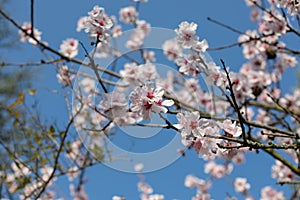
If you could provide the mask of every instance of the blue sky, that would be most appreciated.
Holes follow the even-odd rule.
[[[183,1],[175,0],[149,0],[147,4],[142,4],[140,8],[140,19],[145,19],[154,27],[161,27],[175,29],[181,21],[192,21],[198,24],[198,34],[201,39],[207,38],[210,47],[215,47],[236,42],[238,35],[210,22],[205,18],[210,17],[243,31],[254,29],[255,25],[249,19],[250,9],[240,0],[223,1],[217,0],[204,1],[194,0],[187,0]],[[58,49],[61,41],[69,37],[74,37],[86,44],[90,43],[85,32],[76,33],[76,24],[78,19],[92,9],[94,5],[104,6],[108,14],[117,16],[120,8],[130,5],[129,0],[76,1],[72,0],[50,0],[48,1],[36,1],[35,8],[35,25],[42,33],[42,39],[46,41],[52,46]],[[186,157],[180,159],[163,169],[146,174],[146,181],[153,186],[155,192],[164,194],[167,199],[179,199],[184,200],[192,198],[196,191],[184,187],[184,179],[187,174],[192,174],[202,178],[208,177],[203,173],[203,162],[194,151],[188,151]],[[113,170],[103,165],[91,168],[87,173],[88,181],[86,185],[86,190],[92,200],[108,200],[114,195],[124,195],[129,200],[138,199],[137,185],[138,177],[134,174],[129,174]],[[250,191],[257,199],[260,192],[260,188],[268,184],[274,184],[275,180],[271,179],[269,164],[273,161],[262,152],[258,155],[250,154],[246,159],[246,165],[236,167],[234,173],[228,178],[215,182],[211,190],[212,198],[217,199],[223,199],[227,193],[238,196],[230,185],[230,181],[237,176],[246,176],[252,186]],[[39,108],[49,121],[55,120],[59,125],[63,126],[68,118],[65,102],[61,96],[54,94],[49,90],[60,90],[60,86],[57,82],[55,68],[50,65],[43,67],[42,71],[36,78],[34,87],[38,89]],[[29,44],[23,44],[16,49],[4,52],[8,60],[21,62],[32,61],[37,61],[44,56]],[[236,47],[226,50],[209,52],[213,59],[218,63],[221,58],[236,71],[245,61],[242,55],[241,48]],[[30,1],[12,1],[8,4],[7,9],[15,20],[20,23],[30,20]],[[295,70],[289,70],[287,76],[283,81],[283,86],[287,91],[296,84]],[[67,192],[66,180],[58,181],[58,186],[63,188],[63,192]],[[77,59],[84,59],[83,52],[81,49]],[[165,134],[173,134],[176,132],[170,131]]]

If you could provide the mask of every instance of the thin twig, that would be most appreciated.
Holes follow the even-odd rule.
[[[243,141],[244,139],[245,144],[247,144],[246,135],[244,124],[245,119],[243,117],[241,113],[238,105],[236,100],[233,88],[233,83],[231,81],[228,70],[227,69],[224,61],[221,58],[221,62],[223,66],[224,70],[226,74],[229,86],[230,94],[232,100],[233,106],[234,104],[234,109],[236,112],[238,116],[239,122],[241,126]]]
[[[34,0],[31,0],[30,7],[30,13],[31,27],[31,36],[34,37],[35,37],[34,34]]]
[[[80,43],[85,52],[85,53],[89,60],[92,68],[93,69],[98,81],[105,93],[108,93],[108,91],[105,86],[102,80],[99,75],[98,71],[97,70],[97,66],[94,61],[94,60],[89,54],[83,43],[80,40],[79,44]],[[97,44],[95,47],[96,50],[97,46]]]

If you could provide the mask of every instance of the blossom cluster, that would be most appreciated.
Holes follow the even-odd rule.
[[[74,107],[72,115],[76,129],[85,133],[91,138],[86,148],[92,153],[104,158],[102,138],[109,138],[116,126],[154,126],[175,130],[181,135],[181,141],[185,148],[194,150],[205,162],[204,171],[210,178],[206,180],[189,174],[185,179],[185,187],[198,189],[192,200],[206,200],[211,199],[210,189],[215,179],[229,178],[235,166],[245,162],[245,154],[261,148],[272,155],[268,150],[272,147],[283,149],[282,153],[295,163],[299,163],[299,153],[295,150],[298,146],[300,126],[299,122],[300,90],[296,88],[292,94],[284,94],[279,85],[284,73],[289,68],[297,66],[298,62],[294,54],[299,54],[298,51],[288,49],[282,38],[291,31],[298,35],[287,19],[276,7],[284,9],[292,16],[298,16],[300,11],[300,1],[284,0],[269,0],[270,9],[262,9],[262,2],[258,0],[246,0],[246,4],[252,8],[251,18],[257,25],[257,29],[247,31],[237,39],[246,62],[235,72],[223,63],[221,67],[207,57],[208,43],[205,39],[201,40],[197,33],[198,25],[194,22],[182,21],[174,31],[177,36],[161,44],[165,57],[174,64],[177,71],[169,70],[165,77],[159,73],[159,66],[155,63],[157,58],[154,51],[143,49],[144,41],[151,32],[151,23],[139,18],[138,6],[130,6],[120,9],[119,18],[107,14],[104,8],[96,5],[87,15],[78,20],[77,31],[85,30],[94,45],[93,57],[98,58],[113,56],[117,59],[114,68],[103,69],[102,66],[89,66],[90,68],[99,67],[104,75],[99,78],[84,73],[80,74],[64,65],[57,65],[57,80],[65,87],[70,87],[74,95]],[[75,199],[89,199],[82,184],[75,187],[74,180],[79,177],[80,168],[93,163],[97,158],[88,160],[82,152],[84,144],[78,139],[67,144],[65,158],[71,162],[65,172],[70,182],[70,194]],[[16,193],[21,184],[16,179],[31,177],[30,169],[18,160],[11,164],[11,172],[0,176],[7,184],[9,193]],[[297,181],[297,175],[287,163],[276,160],[271,169],[271,175],[277,182],[290,182]],[[20,195],[20,199],[26,199],[28,195],[33,194],[50,178],[54,169],[45,165],[38,173],[40,178],[25,185]],[[57,54],[70,63],[78,54],[79,41],[74,38],[66,38],[61,44]],[[110,42],[123,34],[121,24],[133,26],[134,30],[127,41],[123,45],[132,52],[123,56]],[[27,41],[35,46],[41,39],[41,33],[36,28],[32,29],[31,24],[25,22],[19,32],[22,42]],[[164,194],[154,194],[152,187],[141,178],[137,185],[141,200],[165,200]],[[254,200],[250,193],[251,185],[245,177],[236,177],[231,183],[237,193],[244,196],[248,200]],[[267,185],[261,191],[261,199],[285,199],[284,194]],[[166,124],[147,124],[152,120],[155,114]],[[48,189],[44,199],[55,199],[55,194]],[[138,164],[134,169],[141,176],[143,166]],[[113,196],[112,200],[125,200],[123,196]],[[207,89],[201,85],[201,76],[207,85]],[[148,0],[133,0],[137,5]],[[175,118],[170,120],[162,114],[171,115]],[[101,89],[97,88],[98,83],[105,83]],[[186,150],[178,149],[183,157]],[[75,73],[77,75],[76,84],[74,88]],[[50,187],[55,178],[48,183]],[[138,53],[137,58],[131,55]],[[122,59],[127,60],[121,64]],[[115,86],[114,91],[110,86]]]

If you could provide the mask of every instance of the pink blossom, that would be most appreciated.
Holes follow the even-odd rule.
[[[152,187],[148,184],[144,182],[139,182],[137,186],[139,191],[140,191],[145,194],[149,194],[153,193],[153,191]]]
[[[295,57],[284,53],[279,53],[281,54],[278,54],[279,59],[276,61],[275,66],[282,74],[288,67],[295,67],[297,65],[297,61]]]
[[[202,179],[200,179],[195,176],[191,175],[187,175],[185,179],[185,181],[184,185],[189,188],[193,188],[195,187],[199,189],[203,193],[207,193],[209,188],[211,187],[211,183],[210,181],[206,181]]]
[[[31,23],[25,22],[24,22],[22,26],[22,29],[26,31],[27,34],[26,34],[21,30],[19,30],[20,40],[21,42],[25,42],[27,41],[32,44],[35,45],[37,44],[36,39],[37,40],[39,41],[41,40],[41,34],[42,34],[39,30],[35,28],[33,29],[33,33],[34,37],[36,40],[35,40],[33,39],[29,36],[27,35],[31,35],[32,27],[31,28]]]
[[[251,14],[250,17],[253,22],[258,22],[258,21],[261,16],[261,14],[259,10],[254,8],[251,10]]]
[[[80,81],[79,86],[82,92],[84,92],[88,94],[93,93],[95,92],[96,86],[96,81],[93,79],[89,77],[84,77],[86,78],[82,78]]]
[[[243,49],[243,53],[245,58],[250,59],[254,57],[255,55],[260,53],[261,51],[261,47],[260,49],[261,44],[260,40],[258,40],[254,39],[259,37],[259,36],[256,30],[248,30],[247,29],[246,34],[240,36],[238,39],[239,42],[242,43]]]
[[[149,196],[147,200],[164,200],[164,195],[158,194],[153,194],[149,195]]]
[[[143,170],[144,166],[142,163],[139,163],[134,166],[134,170],[137,172],[141,172]]]
[[[62,83],[65,86],[71,85],[72,79],[73,81],[74,76],[72,76],[69,74],[69,70],[67,66],[65,65],[62,66],[58,68],[58,72],[56,76],[57,76],[58,82]]]
[[[234,182],[234,187],[237,193],[238,192],[243,193],[250,189],[250,185],[251,184],[247,183],[247,179],[245,178],[243,178],[237,177]]]
[[[71,145],[71,147],[70,151],[67,152],[66,157],[72,160],[73,161],[75,161],[81,154],[80,149],[82,144],[80,140],[78,140],[74,141]]]
[[[176,41],[172,40],[168,40],[164,42],[162,46],[164,54],[168,59],[173,61],[174,60],[175,60],[180,57],[181,57],[182,48],[178,45]]]
[[[136,23],[136,29],[141,30],[144,36],[144,37],[148,35],[149,34],[151,29],[151,25],[144,20],[137,20]]]
[[[255,98],[251,86],[248,82],[247,77],[241,74],[231,72],[229,75],[232,83],[233,84],[232,87],[235,97],[237,101],[242,102],[248,97],[253,98]],[[256,80],[253,80],[253,82],[254,84]]]
[[[131,6],[123,8],[122,8],[119,13],[120,18],[120,22],[121,21],[128,24],[130,23],[134,23],[136,20],[138,16],[138,12],[136,11],[135,7]]]
[[[245,159],[245,156],[243,152],[239,151],[238,152],[232,159],[232,160],[236,165],[240,165],[240,164],[244,163]]]
[[[117,38],[121,36],[122,34],[122,27],[119,25],[117,25],[113,27],[112,30],[112,36],[113,38]]]
[[[100,42],[102,43],[98,43],[94,56],[96,57],[94,58],[104,58],[108,57],[111,53],[111,48],[109,43],[107,42]]]
[[[288,12],[291,16],[297,16],[295,15],[299,14],[300,10],[300,4],[298,0],[298,2],[294,0],[274,0],[274,2],[278,7],[283,8],[287,8]]]
[[[127,63],[124,65],[124,69],[119,72],[120,74],[123,78],[125,82],[130,83],[133,85],[137,85],[139,81],[138,80],[140,73],[140,69],[136,63]]]
[[[88,12],[89,17],[88,15],[87,21],[85,27],[85,32],[89,33],[89,37],[92,39],[99,39],[100,41],[104,41],[108,40],[109,36],[109,32],[108,31],[113,25],[111,18],[105,13],[105,9],[96,5],[93,9],[92,11]]]
[[[164,106],[171,106],[175,103],[171,100],[164,100],[163,102],[163,98],[164,90],[161,88],[153,88],[152,83],[148,82],[144,86],[140,87],[138,87],[133,91],[131,93],[129,99],[131,100],[131,104],[130,107],[133,112],[138,113],[141,117],[142,115],[144,120],[148,120],[151,119],[151,115],[152,111],[158,113],[163,112],[165,113],[169,110]]]
[[[132,0],[135,2],[139,2],[144,3],[148,2],[148,0]]]
[[[187,175],[185,179],[185,186],[191,188],[197,187],[197,195],[191,199],[196,200],[208,200],[210,199],[210,195],[209,195],[208,191],[211,186],[211,181],[206,181],[202,179],[200,179],[192,175]]]
[[[157,77],[157,75],[156,66],[154,64],[147,62],[149,63],[144,64],[139,66],[140,69],[139,74],[140,80],[145,80],[143,81],[147,80],[148,81],[153,79]]]
[[[268,13],[265,12],[259,25],[259,28],[258,28],[261,33],[265,35],[269,35],[273,34],[273,36],[265,38],[264,39],[269,41],[270,42],[275,42],[281,35],[286,33],[287,32],[289,28],[287,26],[286,22],[284,18],[278,11],[274,10],[272,10],[272,15]]]
[[[197,59],[193,54],[189,54],[187,55],[183,55],[183,57],[180,57],[175,60],[176,63],[179,67],[179,72],[180,72],[186,75],[196,76],[197,74],[201,72],[201,69],[199,68],[200,64]]]
[[[226,86],[228,81],[227,82],[227,78],[225,72],[221,70],[220,66],[217,66],[214,62],[210,62],[208,63],[207,64],[206,75],[207,75],[206,79],[206,83],[209,85],[211,85],[215,84],[215,85],[224,89],[225,89]]]
[[[115,92],[104,94],[103,96],[103,100],[99,103],[99,107],[103,110],[104,113],[108,115],[109,118],[113,119],[117,118],[121,116],[124,116],[128,108],[128,103],[125,94],[117,91],[113,91]]]
[[[193,49],[198,52],[205,52],[207,50],[208,46],[208,44],[206,40],[205,39],[200,42],[199,40],[195,45],[194,43]]]
[[[172,71],[170,69],[167,73],[167,77],[165,78],[160,77],[156,78],[156,83],[157,87],[159,87],[163,88],[166,92],[171,93],[173,93],[174,87],[173,88],[174,84],[173,83],[174,79],[174,75]]]
[[[234,137],[239,137],[242,133],[241,127],[240,127],[236,125],[236,121],[232,121],[228,119],[227,119],[222,122],[217,122],[217,124],[220,128],[224,130],[225,133],[230,134]]]
[[[73,191],[74,195],[73,194],[74,198],[73,200],[88,200],[88,196],[85,191],[83,185],[80,185],[79,188],[79,190]],[[75,189],[76,188],[72,189],[75,190]]]
[[[140,83],[147,81],[149,81],[157,77],[158,76],[155,65],[151,63],[141,64],[143,65],[138,65],[135,63],[126,63],[124,66],[124,70],[122,70],[121,69],[120,74],[125,82],[130,84],[133,86],[140,85]]]
[[[114,118],[114,123],[115,123],[120,126],[124,126],[140,122],[144,119],[137,113],[133,112],[126,112],[126,114],[122,116]]]
[[[53,167],[45,166],[40,169],[41,173],[41,177],[43,181],[48,181],[48,180],[53,172],[54,168],[53,170]],[[50,179],[52,180],[51,182],[55,180],[56,179]]]
[[[283,192],[279,192],[272,188],[273,187],[267,186],[263,188],[262,187],[260,200],[286,200],[286,198],[284,196]]]
[[[277,160],[275,161],[275,165],[272,166],[272,178],[274,178],[278,180],[279,181],[285,181],[289,182],[294,180],[295,178],[295,174],[287,167],[281,162]]]
[[[112,199],[113,200],[127,200],[123,197],[117,196],[113,196]]]
[[[223,177],[227,174],[230,174],[233,169],[233,165],[232,164],[226,165],[228,166],[216,164],[214,161],[211,161],[209,162],[205,165],[204,172],[207,173],[211,174],[214,178],[218,179]]]
[[[153,51],[148,51],[144,50],[143,53],[143,59],[147,62],[145,63],[154,62],[156,61],[155,55],[155,52]]]
[[[181,134],[183,138],[192,137],[203,137],[204,135],[203,127],[202,126],[207,124],[208,123],[201,119],[200,120],[200,116],[199,112],[195,111],[194,112],[190,112],[178,113],[176,116],[179,122],[180,123],[176,125],[177,128],[182,129],[181,132]]]
[[[130,39],[126,42],[125,46],[127,46],[125,47],[131,50],[137,50],[141,48],[143,44],[143,42],[145,35],[143,31],[139,29],[135,29],[133,33],[130,37]]]
[[[85,29],[87,25],[88,21],[88,17],[86,16],[81,17],[79,20],[78,19],[76,31],[79,32],[83,29]]]
[[[69,181],[73,181],[77,176],[78,178],[79,172],[79,170],[77,166],[73,166],[75,167],[71,167],[67,172],[68,179]]]
[[[196,36],[195,37],[197,26],[198,25],[193,22],[190,23],[186,21],[179,23],[179,28],[174,30],[177,34],[177,38],[176,39],[178,43],[179,44],[184,48],[190,48],[196,44],[198,42],[199,38],[200,37]]]
[[[69,39],[64,40],[60,46],[60,52],[65,56],[71,58],[75,57],[78,53],[78,40],[71,38],[67,38]]]

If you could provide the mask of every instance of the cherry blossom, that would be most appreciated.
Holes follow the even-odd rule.
[[[233,169],[233,165],[231,164],[226,165],[228,166],[217,164],[213,161],[209,161],[205,166],[204,172],[207,173],[211,174],[214,178],[218,179],[224,177],[226,175],[231,173]]]
[[[137,172],[141,172],[142,171],[144,167],[143,163],[139,163],[134,166],[134,170]]]
[[[16,161],[12,163],[11,166],[11,167],[14,172],[14,176],[16,177],[25,176],[30,174],[30,169],[23,164],[23,163],[19,161]]]
[[[120,116],[124,116],[128,108],[128,103],[125,95],[126,94],[115,91],[116,92],[108,93],[103,95],[103,99],[99,104],[99,106],[103,111],[109,118],[114,119]]]
[[[122,116],[114,118],[114,123],[115,123],[120,126],[124,126],[134,124],[142,121],[143,119],[144,118],[137,113],[133,112],[126,112],[126,114]]]
[[[85,29],[87,25],[88,21],[88,17],[86,16],[82,16],[84,17],[80,17],[80,18],[77,22],[77,26],[76,31],[79,32],[83,29]]]
[[[272,188],[273,187],[267,186],[263,188],[262,188],[261,192],[261,196],[260,199],[263,200],[286,200],[286,198],[284,196],[283,192],[279,192]]]
[[[132,0],[135,2],[139,2],[144,3],[148,2],[148,0]]]
[[[71,38],[67,38],[69,39],[64,40],[60,46],[60,52],[64,55],[70,58],[71,58],[75,57],[78,53],[78,40]]]
[[[136,11],[135,7],[131,6],[123,8],[122,8],[119,13],[120,17],[120,21],[121,21],[128,24],[130,23],[134,23],[136,20],[138,16],[138,12]]]
[[[85,32],[90,34],[89,35],[90,39],[99,39],[100,41],[104,41],[104,42],[108,40],[110,34],[108,31],[113,25],[111,18],[105,13],[105,9],[96,5],[94,7],[92,11],[88,12],[88,16],[89,15],[85,24]]]
[[[295,174],[281,162],[277,160],[275,161],[275,165],[272,166],[272,177],[278,180],[279,181],[285,181],[290,182],[288,181],[293,181],[295,177]]]
[[[158,194],[144,195],[145,194],[141,195],[141,200],[164,200],[164,195]]]
[[[198,42],[199,38],[200,37],[196,36],[195,37],[197,26],[198,25],[193,22],[190,23],[186,21],[182,22],[181,22],[178,29],[175,29],[176,34],[177,32],[177,37],[176,39],[178,43],[179,44],[184,48],[190,48],[196,44]]]
[[[223,129],[226,134],[229,134],[233,136],[234,137],[239,137],[242,133],[241,127],[237,126],[236,121],[232,121],[228,119],[227,119],[222,122],[217,122],[217,125],[222,129]]]
[[[268,41],[271,42],[275,42],[281,35],[286,33],[287,30],[288,32],[288,26],[287,28],[286,22],[284,18],[280,13],[275,10],[274,10],[271,15],[267,13],[266,13],[262,16],[262,20],[259,25],[259,30],[262,34],[267,35],[275,34],[270,38],[268,36],[267,39],[272,39]]]
[[[205,52],[209,46],[208,45],[207,41],[205,39],[201,41],[198,41],[193,47],[194,50],[198,52]]]
[[[147,62],[145,63],[155,62],[156,60],[155,56],[155,52],[153,51],[148,51],[144,50],[143,53],[143,59]]]
[[[113,200],[127,200],[123,197],[117,196],[113,196],[112,199]]]
[[[174,89],[173,83],[174,79],[174,75],[172,71],[170,69],[167,73],[167,77],[165,78],[160,77],[156,78],[156,86],[159,87],[163,88],[167,93],[173,93]]]
[[[151,25],[144,20],[137,20],[136,23],[136,29],[141,30],[144,36],[144,37],[149,34],[151,29]]]
[[[53,172],[54,168],[53,170],[53,167],[45,166],[44,167],[40,169],[42,177],[41,175],[41,177],[43,181],[47,181]],[[54,180],[56,179],[51,179]]]
[[[250,189],[250,185],[251,184],[247,183],[247,179],[245,178],[243,178],[237,177],[234,182],[234,186],[237,193],[238,192],[243,193]]]
[[[134,91],[132,91],[129,97],[130,101],[131,101],[130,108],[133,112],[138,113],[141,117],[142,115],[144,120],[148,120],[151,119],[152,113],[152,111],[158,113],[162,112],[165,113],[169,110],[163,106],[171,106],[174,104],[173,100],[164,100],[163,102],[163,98],[164,90],[161,88],[153,88],[153,84],[151,82],[147,82],[146,84],[141,87],[137,87]]]
[[[124,65],[124,69],[119,72],[122,77],[123,77],[124,81],[132,84],[133,85],[134,85],[138,84],[139,80],[138,82],[139,73],[140,75],[140,70],[137,64],[135,63],[127,63]]]
[[[155,65],[151,63],[141,64],[143,65],[138,65],[135,63],[126,63],[123,70],[120,70],[120,75],[122,75],[125,82],[130,84],[133,86],[139,85],[145,81],[149,81],[157,77],[158,76]]]
[[[61,83],[65,86],[66,86],[70,85],[72,81],[74,78],[74,76],[69,74],[69,71],[68,66],[64,65],[60,67],[59,67],[57,75],[56,75],[59,82]]]
[[[145,194],[149,194],[153,193],[153,191],[152,187],[148,184],[144,182],[139,182],[137,186],[139,191],[140,191]]]
[[[84,77],[86,78],[82,78],[80,81],[79,86],[82,92],[85,92],[87,94],[94,93],[95,91],[96,85],[96,81],[93,79],[89,77]]]
[[[42,34],[39,30],[35,28],[34,27],[33,32],[34,38],[37,40],[35,40],[31,37],[27,36],[33,34],[31,33],[32,29],[31,23],[27,22],[24,22],[22,26],[22,28],[26,33],[26,34],[21,30],[19,30],[20,40],[21,42],[25,42],[27,41],[32,44],[35,45],[38,43],[36,42],[41,40],[41,36]]]
[[[226,73],[223,71],[222,71],[220,66],[217,66],[214,62],[210,62],[206,65],[208,66],[206,70],[207,70],[206,73],[207,77],[206,78],[206,83],[210,85],[214,85],[213,84],[224,89],[227,85],[229,83],[227,83],[228,81],[226,77]]]
[[[66,155],[66,157],[72,160],[73,161],[74,161],[79,158],[80,154],[81,156],[80,149],[82,144],[80,140],[78,140],[74,141],[71,145],[71,148],[69,152]]]
[[[130,41],[129,39],[126,43],[126,46],[127,48],[132,50],[136,50],[142,47],[144,38],[148,35],[151,29],[150,24],[148,23],[144,20],[138,20],[135,22],[136,26],[136,27],[130,37]]]
[[[180,57],[181,57],[182,49],[177,43],[175,40],[168,40],[163,43],[162,48],[166,57],[170,60],[172,60],[172,61]]]
[[[121,36],[122,34],[122,27],[119,25],[117,25],[113,27],[112,30],[112,34],[113,32],[112,36],[113,38],[117,38]]]
[[[68,178],[69,181],[73,181],[77,176],[78,178],[79,172],[79,170],[77,166],[73,166],[75,167],[72,167],[69,169],[67,174]]]
[[[177,128],[182,129],[181,132],[181,134],[183,138],[194,137],[203,137],[205,133],[204,132],[202,126],[207,125],[207,123],[204,119],[200,119],[200,115],[199,112],[195,111],[194,112],[190,112],[178,113],[176,116],[179,122],[180,123],[176,125]]]
[[[238,40],[240,43],[244,43],[242,44],[243,48],[243,54],[245,58],[250,59],[254,57],[255,55],[260,53],[262,49],[259,47],[261,47],[261,43],[260,41],[255,39],[256,38],[260,37],[259,36],[256,30],[248,30],[247,29],[246,34],[240,36]]]
[[[251,12],[250,19],[254,22],[259,22],[257,21],[261,18],[261,14],[259,10],[257,9],[252,9]]]
[[[185,179],[185,186],[189,188],[193,188],[196,187],[197,189],[196,196],[191,198],[196,200],[198,199],[207,200],[211,199],[208,190],[210,189],[211,185],[211,181],[206,181],[202,179],[200,179],[192,175],[187,175]]]
[[[180,72],[186,75],[196,76],[197,74],[201,72],[200,64],[199,62],[198,55],[192,53],[190,54],[184,55],[181,57],[180,57],[175,60],[176,63],[179,67],[179,72]]]
[[[288,12],[291,16],[297,16],[295,15],[299,14],[300,10],[300,3],[299,1],[291,0],[274,0],[274,2],[278,7],[283,8],[287,8]]]
[[[80,185],[79,187],[80,188],[75,190],[74,185],[71,185],[70,188],[72,196],[74,197],[73,200],[88,200],[88,195],[87,195],[83,186],[84,185]]]
[[[128,55],[116,49],[119,44],[114,44],[123,33],[116,16],[109,16],[103,7],[97,5],[77,22],[77,31],[85,30],[91,40],[92,54],[91,59],[113,56],[120,58],[113,70],[99,66],[98,70],[103,73],[105,87],[99,90],[95,87],[101,80],[84,73],[76,82],[80,86],[76,92],[72,84],[74,74],[81,75],[74,70],[79,62],[74,57],[78,55],[78,39],[68,38],[62,42],[58,51],[51,47],[41,48],[44,54],[50,51],[57,68],[57,78],[65,90],[70,89],[76,102],[70,115],[75,117],[73,121],[77,130],[84,131],[89,135],[91,141],[87,146],[88,150],[100,149],[103,154],[101,137],[115,134],[114,126],[137,126],[162,127],[181,135],[181,141],[185,148],[194,150],[199,158],[205,160],[204,171],[208,179],[187,175],[183,184],[189,188],[197,188],[196,194],[190,199],[195,200],[211,200],[209,190],[214,180],[224,178],[233,171],[233,164],[239,165],[245,163],[246,153],[263,150],[275,157],[275,162],[271,169],[271,177],[281,183],[298,181],[296,170],[292,168],[300,160],[295,147],[300,130],[299,119],[300,89],[295,89],[291,94],[280,88],[285,77],[285,72],[298,65],[296,47],[290,48],[285,36],[290,35],[299,36],[298,25],[293,21],[299,20],[300,5],[299,1],[289,0],[269,0],[264,2],[259,0],[245,0],[246,5],[251,8],[250,18],[258,27],[241,33],[237,42],[227,47],[241,45],[244,58],[248,60],[237,70],[229,68],[222,60],[222,68],[207,57],[208,43],[206,39],[200,40],[196,34],[198,26],[195,22],[182,21],[175,30],[177,36],[161,43],[164,56],[173,63],[175,71],[169,71],[166,77],[158,73],[160,69],[154,62],[159,62],[160,56],[155,52],[144,48],[144,41],[151,31],[150,22],[140,18],[139,6],[148,0],[133,0],[131,6],[120,8],[119,19],[123,24],[134,27],[131,35],[122,45],[131,51]],[[61,153],[70,164],[61,167],[59,158],[57,169],[47,164],[41,165],[39,171],[31,172],[32,166],[17,159],[11,164],[8,172],[0,172],[0,178],[6,185],[7,191],[13,195],[19,195],[20,199],[27,199],[37,194],[41,187],[45,191],[39,199],[55,199],[59,198],[55,192],[51,191],[55,178],[62,174],[66,175],[71,183],[70,192],[74,200],[88,200],[84,187],[85,179],[78,175],[88,166],[94,164],[96,160],[83,153],[83,143],[77,138],[63,137],[55,132],[48,137],[56,137],[53,141],[65,142]],[[165,195],[155,193],[151,185],[145,182],[145,178],[142,173],[144,166],[141,162],[133,167],[140,179],[137,185],[141,200],[165,200]],[[36,46],[41,39],[41,33],[35,27],[32,34],[31,23],[25,22],[19,32],[22,42],[28,42]],[[254,199],[249,193],[250,185],[246,178],[238,177],[231,182],[234,189],[248,200]],[[261,191],[261,200],[285,200],[284,194],[266,185]],[[158,114],[166,124],[147,124],[144,120],[151,120],[153,113]],[[72,69],[65,65],[59,66],[56,61],[60,59],[69,62]],[[174,150],[183,156],[189,153],[180,147]],[[176,117],[179,123],[174,125],[174,119],[164,118],[164,115]],[[124,196],[113,196],[111,200],[125,200]],[[209,87],[205,88],[201,85],[201,75]],[[75,178],[81,179],[78,185],[72,185]],[[225,199],[232,200],[237,198],[230,196]],[[115,91],[109,86],[117,85]],[[91,67],[91,61],[84,67]],[[107,77],[114,73],[118,73],[113,77]],[[105,125],[105,130],[99,130],[103,125]],[[298,195],[296,186],[294,196]],[[118,88],[119,82],[123,86]]]

